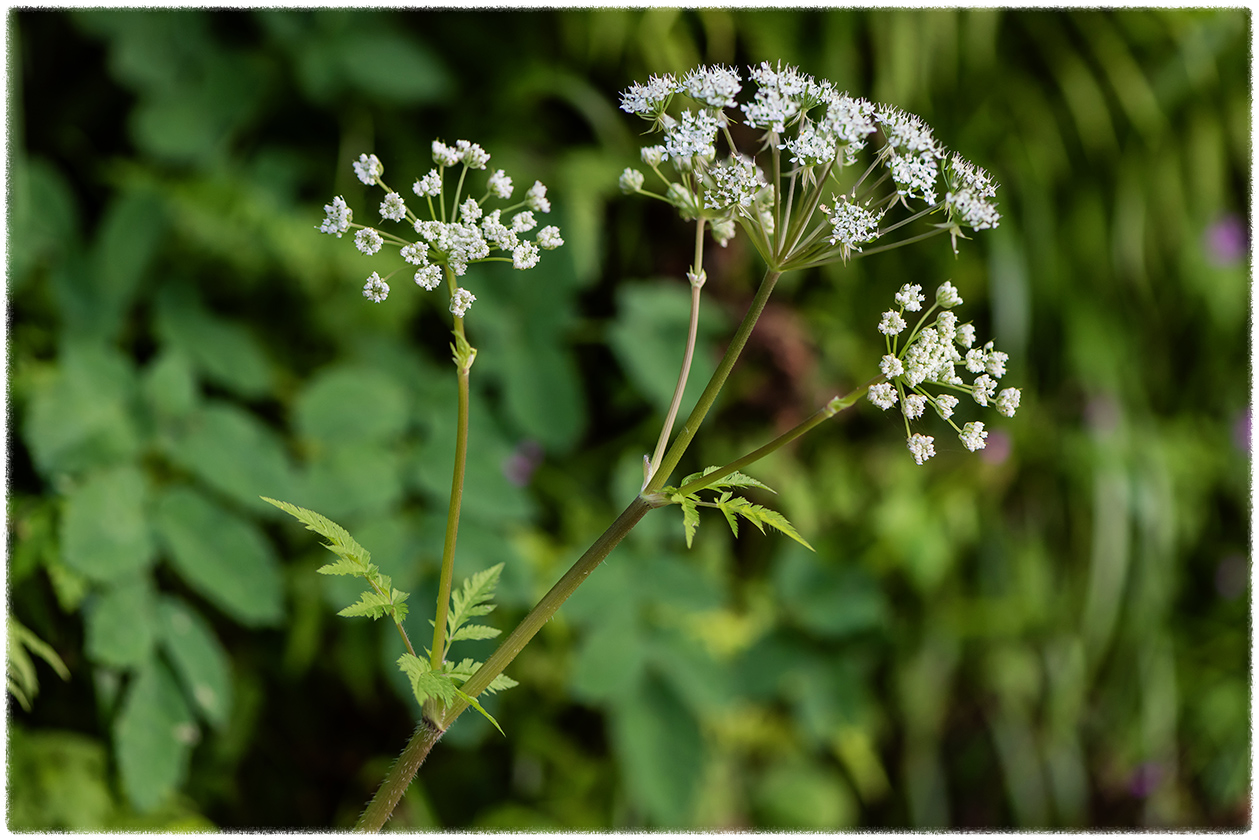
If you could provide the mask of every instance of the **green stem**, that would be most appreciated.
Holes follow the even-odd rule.
[[[703,283],[703,235],[706,221],[701,217],[696,226],[695,255],[691,274],[699,280],[691,280],[691,304],[688,334],[683,361],[670,406],[644,480],[644,486],[651,478],[657,469],[664,454],[682,399],[692,363],[697,334],[700,296]]]
[[[798,438],[841,411],[853,405],[871,386],[884,378],[881,374],[843,397],[835,397],[813,415],[800,424],[761,447],[707,475],[681,486],[677,492],[683,495],[689,495],[704,489],[746,466],[758,461]]]
[[[453,566],[463,491],[466,461],[469,411],[469,383],[470,361],[461,364],[458,360],[458,407],[455,457],[443,552],[433,638],[430,661],[433,670],[440,670],[444,657],[445,637],[453,573]],[[463,319],[457,316],[454,319],[456,342],[466,343],[464,336]]]
[[[766,273],[756,294],[717,368],[660,466],[644,489],[644,494],[654,493],[660,489],[681,459],[715,401],[748,339],[781,273],[770,268]]]
[[[393,812],[426,757],[445,731],[425,715],[420,722],[409,743],[390,769],[385,780],[371,800],[355,826],[355,832],[379,832]]]

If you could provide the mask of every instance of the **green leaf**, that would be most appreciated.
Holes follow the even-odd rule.
[[[118,769],[123,789],[134,808],[141,812],[151,811],[182,787],[187,768],[189,753],[199,734],[175,679],[158,658],[152,657],[138,672],[131,684],[113,728]]]
[[[473,708],[481,714],[505,737],[505,734],[495,718],[487,712],[475,698],[465,693],[456,687],[455,690],[457,696],[464,700]]]
[[[188,418],[186,430],[171,443],[170,456],[175,463],[186,468],[215,489],[250,508],[269,511],[259,503],[259,490],[288,495],[295,486],[293,470],[281,438],[254,414],[234,404],[213,401]]]
[[[443,664],[443,671],[461,684],[467,681],[484,663],[477,662],[470,658],[466,658],[457,664],[448,662]],[[500,672],[485,688],[484,692],[490,694],[516,686],[520,683]]]
[[[375,367],[343,364],[325,369],[313,376],[296,400],[294,406],[294,424],[300,435],[326,444],[339,446],[354,442],[387,442],[401,434],[409,423],[408,391],[390,374]]]
[[[158,634],[156,598],[152,582],[142,575],[115,582],[91,602],[85,616],[85,645],[87,654],[94,663],[116,668],[138,667],[150,657]]]
[[[177,572],[197,591],[238,622],[251,627],[277,625],[284,616],[283,591],[279,565],[270,544],[254,524],[225,510],[190,488],[176,487],[166,493],[157,508],[157,529]]]
[[[684,517],[683,521],[686,539],[687,547],[691,548],[694,536],[699,524],[699,516],[695,497],[690,497],[674,496],[675,499],[681,507]]]
[[[457,696],[457,690],[449,675],[433,671],[428,661],[408,653],[400,656],[397,662],[402,671],[410,680],[413,692],[419,704],[423,706],[426,700],[430,697],[444,703],[451,703]]]
[[[210,724],[221,731],[227,724],[232,702],[232,686],[229,657],[207,621],[190,606],[177,597],[163,597],[159,607],[159,631],[160,641],[182,683],[187,696]]]
[[[148,490],[143,473],[130,465],[94,472],[69,494],[60,526],[61,556],[67,567],[96,581],[107,582],[148,568],[154,559],[155,547],[146,513]]]
[[[191,289],[184,285],[168,285],[157,294],[156,327],[163,342],[167,347],[181,352],[209,380],[243,397],[254,398],[270,395],[272,388],[271,363],[258,340],[240,323],[223,319],[207,311]]]
[[[493,610],[494,606],[488,602],[492,600],[494,591],[504,565],[501,563],[473,575],[464,581],[461,590],[452,593],[452,600],[447,629],[448,636],[453,640],[460,627],[471,617],[485,615]]]
[[[338,614],[347,617],[366,616],[376,620],[387,613],[400,625],[405,619],[408,610],[404,602],[409,594],[390,588],[386,585],[384,590],[390,594],[369,590],[362,593],[358,602],[342,610]],[[380,576],[387,584],[388,577]]]
[[[328,540],[323,546],[335,554],[341,559],[334,563],[328,564],[317,570],[320,574],[333,575],[345,575],[349,574],[370,575],[376,570],[370,562],[371,554],[363,547],[340,525],[313,511],[282,501],[263,496],[262,500],[289,514],[304,524],[307,530],[311,530]]]
[[[462,627],[448,638],[450,643],[462,640],[479,640],[495,638],[501,634],[501,630],[484,625],[469,624]]]
[[[798,533],[792,525],[779,513],[739,497],[736,497],[714,503],[724,512],[729,511],[736,513],[751,522],[764,534],[764,526],[771,527],[790,537],[811,551],[814,550]]]
[[[703,771],[703,742],[698,724],[671,688],[654,676],[641,682],[635,692],[621,699],[612,718],[612,734],[618,763],[633,801],[655,823],[662,826],[689,825],[693,800]]]
[[[143,375],[142,388],[145,399],[153,415],[160,420],[169,420],[185,417],[197,407],[199,393],[195,375],[187,358],[178,351],[165,349],[148,366]]]
[[[63,680],[68,680],[70,675],[64,663],[54,649],[20,623],[10,614],[8,618],[7,649],[8,657],[7,676],[8,688],[26,711],[31,711],[31,702],[38,693],[38,675],[29,654],[34,654],[49,664]]]

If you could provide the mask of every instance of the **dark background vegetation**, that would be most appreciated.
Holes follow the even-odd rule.
[[[284,497],[343,522],[412,598],[411,637],[423,638],[440,552],[454,413],[445,313],[406,282],[380,307],[360,297],[364,277],[382,264],[317,231],[324,203],[342,193],[364,220],[379,201],[352,178],[351,159],[375,151],[398,186],[427,171],[432,138],[480,142],[522,187],[543,179],[567,244],[529,273],[473,268],[473,440],[457,575],[506,562],[496,623],[507,630],[635,493],[675,371],[691,230],[658,206],[617,193],[617,173],[636,162],[642,124],[617,110],[617,93],[635,80],[708,62],[787,61],[853,92],[921,114],[941,139],[999,179],[1002,224],[952,253],[944,239],[784,279],[685,470],[733,458],[868,378],[883,350],[875,322],[901,283],[954,281],[979,329],[1009,353],[1024,403],[1013,421],[995,417],[987,451],[974,456],[931,422],[941,454],[915,467],[897,421],[863,404],[754,470],[817,553],[777,536],[730,535],[708,520],[687,552],[677,510],[652,513],[508,670],[522,685],[489,701],[508,737],[465,715],[435,751],[398,811],[394,826],[468,828],[1231,827],[1250,823],[1249,319],[1250,15],[1245,10],[1002,11],[19,11],[9,16],[9,600],[11,613],[65,659],[68,682],[42,663],[32,711],[9,703],[8,824],[10,828],[349,827],[411,731],[417,710],[396,669],[393,628],[334,616],[356,593],[313,572],[325,558],[315,539],[256,498]],[[711,366],[763,270],[741,241],[712,251],[701,364]]]

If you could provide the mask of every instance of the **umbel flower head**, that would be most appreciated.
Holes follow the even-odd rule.
[[[366,256],[395,248],[419,287],[432,292],[445,282],[450,295],[449,310],[455,317],[462,319],[477,297],[456,283],[472,263],[495,261],[510,262],[516,269],[525,270],[538,265],[541,250],[554,250],[564,244],[558,226],[542,226],[530,240],[524,236],[539,227],[534,213],[550,213],[550,201],[540,180],[527,189],[520,201],[509,203],[514,190],[513,179],[500,169],[490,173],[481,196],[463,192],[471,170],[486,171],[491,156],[477,144],[461,139],[452,146],[436,140],[431,144],[435,167],[413,183],[412,190],[424,215],[414,213],[403,196],[383,182],[384,167],[375,155],[362,154],[352,165],[357,178],[368,186],[378,186],[386,192],[378,207],[381,221],[408,226],[403,234],[354,223],[351,209],[340,195],[325,207],[326,218],[318,230],[340,238],[353,228],[355,247]],[[366,298],[377,303],[383,302],[391,290],[385,278],[372,271],[362,291]]]
[[[922,314],[904,342],[901,338],[908,326],[904,313],[921,311],[926,299],[919,284],[904,284],[895,297],[897,308],[884,312],[877,329],[886,336],[887,352],[879,365],[884,381],[871,385],[867,392],[869,400],[885,411],[901,403],[907,436],[907,446],[919,465],[934,455],[934,437],[910,431],[910,421],[921,419],[929,406],[953,428],[964,446],[972,452],[985,448],[987,433],[983,422],[972,421],[959,428],[952,417],[961,400],[954,394],[969,395],[978,406],[993,406],[1000,414],[1012,418],[1020,402],[1021,392],[1016,388],[998,389],[998,381],[1005,373],[1008,355],[995,349],[991,341],[977,348],[974,325],[960,323],[952,310],[963,302],[959,293],[949,281],[937,288],[934,304]],[[959,366],[976,377],[968,384],[958,370]],[[926,322],[935,313],[933,322]]]
[[[964,231],[997,227],[1000,217],[994,202],[997,186],[986,172],[953,153],[951,157],[920,118],[891,106],[872,103],[791,67],[766,63],[747,69],[753,92],[738,102],[745,83],[737,68],[720,66],[697,67],[679,80],[671,75],[656,76],[621,93],[621,109],[651,121],[651,130],[663,132],[663,142],[642,148],[641,159],[663,186],[653,193],[643,172],[627,168],[619,180],[622,191],[648,195],[672,204],[685,219],[703,218],[711,222],[714,235],[723,246],[740,225],[769,267],[782,271],[824,264],[886,249],[933,234],[949,233],[955,248]],[[761,133],[754,149],[737,148],[729,127],[740,122]],[[930,217],[937,219],[929,233],[894,240],[890,235],[913,222]]]

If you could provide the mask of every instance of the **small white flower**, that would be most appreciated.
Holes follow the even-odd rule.
[[[376,155],[361,154],[358,161],[353,163],[353,168],[355,173],[362,183],[370,186],[374,184],[378,175],[383,175],[383,167]]]
[[[875,117],[885,133],[889,146],[901,153],[916,154],[930,153],[938,157],[939,147],[934,139],[932,129],[917,116],[891,106],[883,105],[876,108]]]
[[[958,437],[966,448],[971,451],[976,451],[985,448],[988,432],[984,430],[984,423],[975,421],[966,424]]]
[[[976,402],[982,406],[987,406],[996,391],[997,383],[986,374],[982,374],[981,376],[977,377],[972,386],[972,394]]]
[[[739,155],[731,158],[709,170],[714,182],[714,188],[704,195],[705,208],[716,209],[737,205],[746,208],[750,206],[758,193],[766,186],[765,178],[752,159]]]
[[[482,217],[482,209],[476,200],[472,198],[468,198],[460,207],[460,217],[465,224],[472,224]]]
[[[904,368],[900,359],[894,355],[888,354],[883,357],[880,366],[881,372],[890,380],[895,378],[904,374]]]
[[[530,187],[525,196],[525,203],[532,210],[543,213],[550,213],[550,203],[546,196],[547,188],[539,181],[535,181],[532,187]]]
[[[413,190],[419,197],[434,197],[440,194],[442,189],[441,179],[438,170],[433,169],[422,178],[424,179],[417,180],[413,186]]]
[[[889,310],[882,314],[881,322],[878,327],[879,331],[887,335],[897,335],[903,331],[907,325],[899,313],[893,310]]]
[[[933,402],[937,412],[942,418],[947,420],[951,416],[959,402],[958,398],[950,394],[943,394],[936,397]]]
[[[537,245],[532,242],[525,241],[519,243],[513,251],[512,256],[513,266],[519,270],[525,270],[534,267],[539,261],[540,253]]]
[[[976,230],[998,227],[1000,216],[994,204],[986,199],[995,198],[997,186],[992,180],[988,173],[964,160],[961,156],[954,153],[947,171],[952,188],[946,193],[945,200],[951,216]]]
[[[1008,361],[1008,354],[1004,352],[992,349],[992,342],[989,342],[985,349],[989,350],[987,359],[986,368],[987,372],[997,379],[1004,375],[1005,371],[1005,367]]]
[[[426,265],[418,270],[414,275],[414,279],[417,284],[426,290],[431,291],[437,288],[442,283],[442,274],[440,266],[434,265]]]
[[[929,204],[936,204],[935,182],[938,172],[935,156],[929,153],[918,155],[896,155],[888,159],[888,166],[899,195],[905,198],[921,198]]]
[[[959,345],[965,348],[971,348],[975,340],[975,329],[973,325],[969,324],[965,324],[957,327],[957,333],[956,340]]]
[[[644,183],[644,177],[643,173],[632,168],[627,167],[620,176],[618,183],[620,189],[623,193],[630,194],[638,192],[642,187]]]
[[[485,169],[490,157],[480,145],[465,140],[457,140],[455,149],[461,161],[469,168],[481,170]]]
[[[502,250],[509,251],[515,248],[518,243],[516,234],[500,222],[501,210],[496,209],[484,217],[481,221],[481,227],[484,238]]]
[[[935,454],[933,437],[921,434],[914,434],[907,440],[907,446],[913,455],[917,464],[921,465]]]
[[[504,170],[500,169],[492,173],[488,180],[488,189],[491,194],[500,199],[509,199],[513,191],[513,183],[511,178],[506,174]]]
[[[897,390],[893,384],[886,382],[871,385],[867,394],[870,401],[883,410],[889,409],[897,402],[898,396]]]
[[[446,145],[440,141],[434,140],[431,147],[433,159],[436,164],[441,167],[448,167],[456,165],[460,160],[460,153],[454,148]]]
[[[1015,388],[1005,388],[997,396],[995,403],[996,410],[1001,414],[1007,417],[1013,417],[1020,403],[1021,393],[1019,389]]]
[[[427,245],[419,243],[412,243],[402,247],[400,253],[404,260],[413,265],[420,266],[424,266],[428,264],[427,252],[428,250]]]
[[[369,276],[363,289],[363,296],[376,303],[384,302],[388,295],[390,290],[388,284],[379,277],[378,273],[374,272]]]
[[[955,313],[949,310],[943,310],[937,317],[934,325],[942,341],[949,343],[953,342],[956,338],[957,330],[957,318]]]
[[[621,94],[621,110],[650,118],[660,114],[678,88],[676,79],[671,75],[651,76],[646,84],[636,83]]]
[[[659,166],[666,158],[666,153],[664,145],[655,145],[642,148],[640,155],[643,163],[654,168]]]
[[[517,234],[529,231],[535,227],[537,223],[531,211],[523,211],[514,215],[511,221],[511,230]]]
[[[906,417],[911,420],[918,419],[924,414],[928,399],[925,395],[919,394],[912,394],[906,396],[903,402],[903,410]]]
[[[691,97],[714,109],[721,109],[735,105],[735,99],[741,88],[741,79],[735,68],[727,68],[720,65],[693,69],[683,80],[679,89]]]
[[[713,238],[723,247],[726,247],[729,240],[734,237],[736,230],[735,222],[733,218],[729,218],[712,221],[710,227]]]
[[[395,192],[389,192],[380,205],[380,212],[382,217],[394,221],[401,221],[406,215],[406,207],[401,195]]]
[[[860,245],[871,242],[878,238],[882,212],[876,215],[858,204],[850,203],[846,197],[840,198],[836,197],[837,203],[829,216],[832,227],[831,243],[840,245],[844,259],[848,258],[850,251],[861,251]]]
[[[545,250],[553,250],[563,245],[564,242],[560,235],[560,231],[557,226],[551,225],[543,228],[539,231],[536,240],[537,246]]]
[[[450,312],[457,317],[463,318],[471,305],[476,299],[475,295],[463,288],[457,288],[452,296],[450,304]]]
[[[380,234],[372,228],[364,228],[355,235],[355,243],[357,248],[365,255],[373,255],[379,251],[383,244],[383,240]]]
[[[693,165],[696,158],[709,161],[716,157],[715,139],[720,126],[716,117],[711,113],[704,111],[694,113],[688,110],[683,112],[679,122],[665,131],[665,155],[683,168]]]
[[[973,373],[980,373],[984,372],[986,365],[986,354],[984,349],[976,348],[968,351],[965,358],[965,365],[967,370]]]
[[[941,307],[946,309],[961,305],[963,301],[957,289],[948,280],[936,290],[936,301]]]
[[[906,283],[895,296],[895,301],[908,311],[917,311],[921,310],[923,301],[925,301],[925,297],[921,292],[921,286],[916,284],[912,285]]]
[[[333,199],[332,203],[325,205],[326,218],[320,227],[322,233],[331,234],[339,238],[348,231],[352,218],[352,211],[342,197],[338,196]]]

